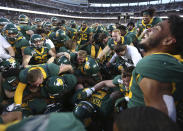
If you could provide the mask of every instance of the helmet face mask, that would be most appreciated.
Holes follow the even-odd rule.
[[[18,20],[19,24],[28,24],[29,22],[29,18],[25,15],[23,14],[19,16]]]
[[[13,42],[18,38],[18,30],[14,24],[8,24],[2,29],[4,30],[4,34],[7,40]]]
[[[58,22],[57,18],[56,17],[52,17],[51,20],[52,25],[56,26]]]
[[[56,33],[56,37],[57,41],[62,43],[66,41],[66,35],[65,31],[64,31],[60,29],[61,30],[57,30]]]
[[[51,23],[50,22],[46,22],[44,23],[43,24],[43,29],[47,32],[51,31]]]

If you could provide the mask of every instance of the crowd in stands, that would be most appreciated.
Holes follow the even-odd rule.
[[[154,5],[148,4],[150,5],[129,6],[113,7],[90,7],[92,6],[85,7],[75,6],[63,4],[59,2],[55,1],[45,0],[47,1],[41,0],[14,0],[13,2],[10,0],[2,0],[0,4],[1,6],[12,7],[20,8],[25,9],[33,9],[39,11],[43,11],[48,12],[50,7],[51,9],[52,7],[52,12],[58,13],[60,11],[61,11],[60,13],[75,12],[82,13],[86,12],[99,13],[105,12],[103,13],[112,13],[127,12],[131,12],[135,13],[136,12],[140,12],[142,8],[150,8],[148,7],[154,8],[158,11],[156,12],[171,10],[182,10],[183,6],[183,2],[175,2],[164,4],[158,4]],[[45,7],[48,7],[48,9],[43,8]],[[61,12],[63,11],[61,10],[65,10],[65,12]],[[41,6],[44,6],[42,9]],[[22,3],[25,2],[24,4]],[[54,10],[55,8],[55,12]],[[40,8],[37,8],[38,7]]]

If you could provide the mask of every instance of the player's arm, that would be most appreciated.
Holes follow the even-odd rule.
[[[97,58],[100,59],[110,51],[110,47],[107,45],[103,50],[98,56]]]
[[[48,52],[51,57],[51,58],[48,59],[47,63],[51,63],[55,61],[53,60],[56,58],[56,54],[53,52],[54,51],[50,49],[49,52]]]
[[[15,92],[14,101],[15,105],[21,105],[22,103],[23,94],[24,90],[25,89],[27,84],[20,82],[19,82]]]
[[[30,30],[28,30],[27,29],[26,34],[30,35],[30,36],[34,34],[34,31]]]
[[[23,60],[22,64],[24,68],[27,68],[30,61],[32,57],[31,55],[25,55],[23,56]]]
[[[9,46],[11,47],[6,48],[6,49],[11,57],[15,57],[15,52],[13,48],[14,47]]]
[[[61,65],[59,70],[59,74],[66,72],[73,72],[73,69],[71,65]]]
[[[100,88],[107,87],[112,88],[116,87],[113,83],[112,81],[114,80],[104,80],[106,81],[102,81],[98,83],[94,86],[94,88],[96,91],[102,89]]]
[[[169,83],[163,83],[156,80],[151,79],[147,78],[143,78],[140,82],[139,85],[144,95],[144,99],[145,103],[146,106],[150,106],[155,108],[165,113],[170,116],[171,115],[169,111],[173,109],[174,107],[167,104],[167,100],[163,97],[166,96],[170,96],[171,98],[171,89],[172,91],[171,84]],[[170,99],[168,101],[170,104]]]

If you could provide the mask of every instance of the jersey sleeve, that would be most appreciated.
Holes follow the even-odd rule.
[[[114,39],[110,38],[107,43],[107,44],[111,50],[113,50],[115,45],[113,40]]]
[[[21,49],[25,49],[26,47],[30,46],[28,41],[27,40],[23,38],[20,42],[21,44]]]
[[[51,76],[55,76],[59,75],[60,68],[61,67],[53,63],[49,63],[51,64],[48,64],[48,70]]]
[[[27,55],[28,55],[32,56],[31,49],[30,47],[26,47],[24,50],[24,54]]]

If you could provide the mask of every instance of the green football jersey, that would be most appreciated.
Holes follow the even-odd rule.
[[[17,131],[30,129],[31,131],[35,130],[34,131],[42,130],[43,131],[85,131],[85,129],[82,123],[75,117],[73,113],[69,112],[65,112],[63,113],[52,113],[44,115],[39,115],[31,117],[24,119],[23,120],[18,122],[19,123],[10,124],[3,129],[6,131]]]
[[[29,46],[29,42],[25,39],[26,38],[20,35],[15,41],[16,42],[12,42],[8,41],[12,46],[14,49],[15,53],[15,57],[21,64],[23,56],[22,55],[22,49],[24,49]]]
[[[31,26],[27,25],[18,25],[17,27],[19,30],[23,35],[26,39],[26,40],[30,40],[30,35],[26,34],[26,31],[31,30],[32,30]]]
[[[132,74],[132,76],[129,88],[130,92],[129,93],[129,97],[130,99],[128,103],[128,107],[143,106],[145,106],[143,93],[139,86],[139,82],[145,77],[156,80],[160,82],[167,83],[171,83],[173,88],[172,94],[176,102],[182,99],[183,98],[182,96],[183,90],[181,86],[182,86],[183,82],[183,64],[180,62],[183,62],[183,60],[177,58],[179,57],[168,54],[162,53],[159,54],[155,54],[148,56],[144,57],[136,66]]]
[[[79,90],[75,93],[73,98],[75,102],[83,100],[85,100],[89,102],[94,106],[97,111],[97,114],[98,112],[100,116],[104,116],[104,117],[110,114],[113,110],[113,103],[109,93],[103,90],[100,90],[94,93],[89,97],[88,98],[84,98],[82,95],[82,92],[86,89],[83,89]]]
[[[55,76],[59,75],[60,68],[61,67],[55,64],[51,63],[49,64],[45,64],[33,65],[30,67],[23,70],[21,70],[21,72],[19,74],[19,78],[20,82],[25,83],[27,83],[27,74],[29,70],[38,69],[40,69],[43,75],[44,79],[45,79],[51,76]]]
[[[82,26],[79,32],[80,34],[81,41],[80,45],[84,44],[89,41],[89,35],[92,34],[92,29],[88,27],[86,27],[83,31]]]
[[[76,40],[77,29],[69,27],[67,27],[67,33],[70,39],[74,40],[75,38]]]
[[[25,48],[24,53],[26,55],[32,56],[32,57],[29,64],[33,65],[38,64],[42,64],[47,62],[49,57],[49,53],[50,47],[48,44],[45,44],[42,48],[38,49],[37,49],[34,47],[28,46],[30,47]]]
[[[118,42],[115,42],[111,37],[108,41],[107,44],[111,50],[114,50],[115,45],[119,44],[123,44],[128,45],[132,42],[132,38],[127,35],[125,36],[121,36],[121,38],[120,42],[116,43]]]
[[[137,21],[137,29],[139,29],[139,32],[143,32],[145,28],[146,29],[150,28],[154,26],[160,22],[162,21],[162,19],[158,17],[153,17],[155,18],[152,18],[148,24],[145,24],[143,20],[144,19]]]

